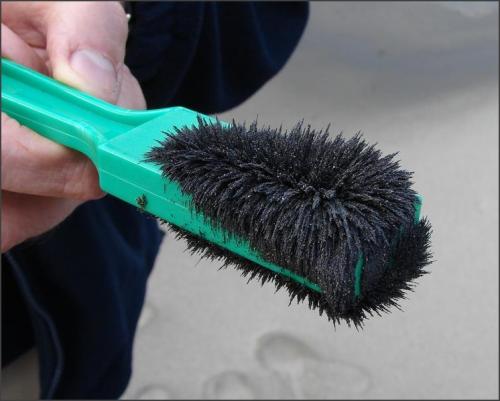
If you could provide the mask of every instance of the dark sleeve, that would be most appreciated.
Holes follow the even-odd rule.
[[[126,6],[131,16],[126,62],[142,86],[150,109],[174,105],[181,105],[205,113],[221,112],[240,104],[259,89],[283,67],[295,48],[304,30],[308,16],[308,2],[131,2]]]
[[[111,196],[84,203],[59,225],[41,236],[18,245],[2,255],[1,277],[2,281],[2,366],[7,364],[36,344],[39,361],[40,399],[115,399],[121,396],[129,381],[132,365],[132,351],[137,324],[144,300],[147,280],[152,268],[163,237],[155,220],[139,212],[137,208]]]

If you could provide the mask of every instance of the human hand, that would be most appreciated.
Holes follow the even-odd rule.
[[[128,30],[127,20],[123,9],[119,2],[24,2],[2,2],[1,47],[2,56],[51,76],[69,85],[112,103],[131,109],[145,109],[145,101],[139,84],[124,64],[125,46]],[[2,113],[1,176],[2,180],[1,241],[1,251],[4,252],[27,239],[46,232],[62,221],[81,203],[104,196],[99,186],[97,172],[91,161],[82,154],[55,143],[39,135]]]

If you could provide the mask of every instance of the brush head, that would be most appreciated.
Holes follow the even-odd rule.
[[[256,122],[250,125],[211,123],[199,118],[197,126],[179,128],[147,153],[147,160],[159,165],[164,175],[177,182],[185,193],[191,196],[193,208],[207,217],[211,224],[249,241],[251,247],[260,253],[265,260],[286,268],[320,286],[321,292],[314,291],[285,276],[275,273],[175,227],[177,234],[186,239],[191,250],[212,258],[219,258],[241,269],[245,275],[275,282],[278,288],[285,286],[293,298],[302,301],[308,299],[309,305],[338,323],[342,319],[359,326],[367,315],[384,311],[404,296],[404,291],[411,289],[411,281],[424,273],[423,269],[429,262],[430,223],[424,219],[414,224],[416,193],[411,187],[411,173],[401,169],[393,154],[385,156],[372,145],[368,145],[359,134],[349,139],[339,135],[332,138],[326,130],[316,131],[300,123],[287,133],[281,129],[258,128]],[[363,272],[357,283],[355,267],[359,258],[364,260]]]

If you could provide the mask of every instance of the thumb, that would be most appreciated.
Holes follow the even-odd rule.
[[[49,62],[54,78],[67,84],[111,103],[116,103],[121,90],[126,42],[128,31],[127,19],[123,9],[119,2],[54,2],[46,16],[46,27],[47,49]]]

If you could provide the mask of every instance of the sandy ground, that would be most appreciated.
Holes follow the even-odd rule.
[[[361,130],[369,142],[376,142],[385,153],[398,151],[403,166],[414,172],[415,189],[425,197],[422,213],[432,221],[434,262],[430,268],[432,273],[418,280],[418,287],[402,304],[403,310],[369,320],[361,332],[343,325],[335,330],[329,321],[303,305],[289,305],[285,291],[274,294],[273,286],[249,283],[232,269],[218,271],[218,264],[199,260],[184,251],[185,243],[167,236],[150,280],[147,299],[136,338],[133,377],[123,398],[155,399],[180,398],[498,398],[498,19],[498,5],[494,3],[312,3],[309,26],[295,54],[282,72],[245,104],[219,116],[224,120],[252,121],[257,115],[261,123],[290,127],[301,118],[318,129],[332,123],[332,134],[342,131],[347,135]],[[31,356],[3,371],[4,394],[21,397],[36,386],[36,380],[21,379]]]

